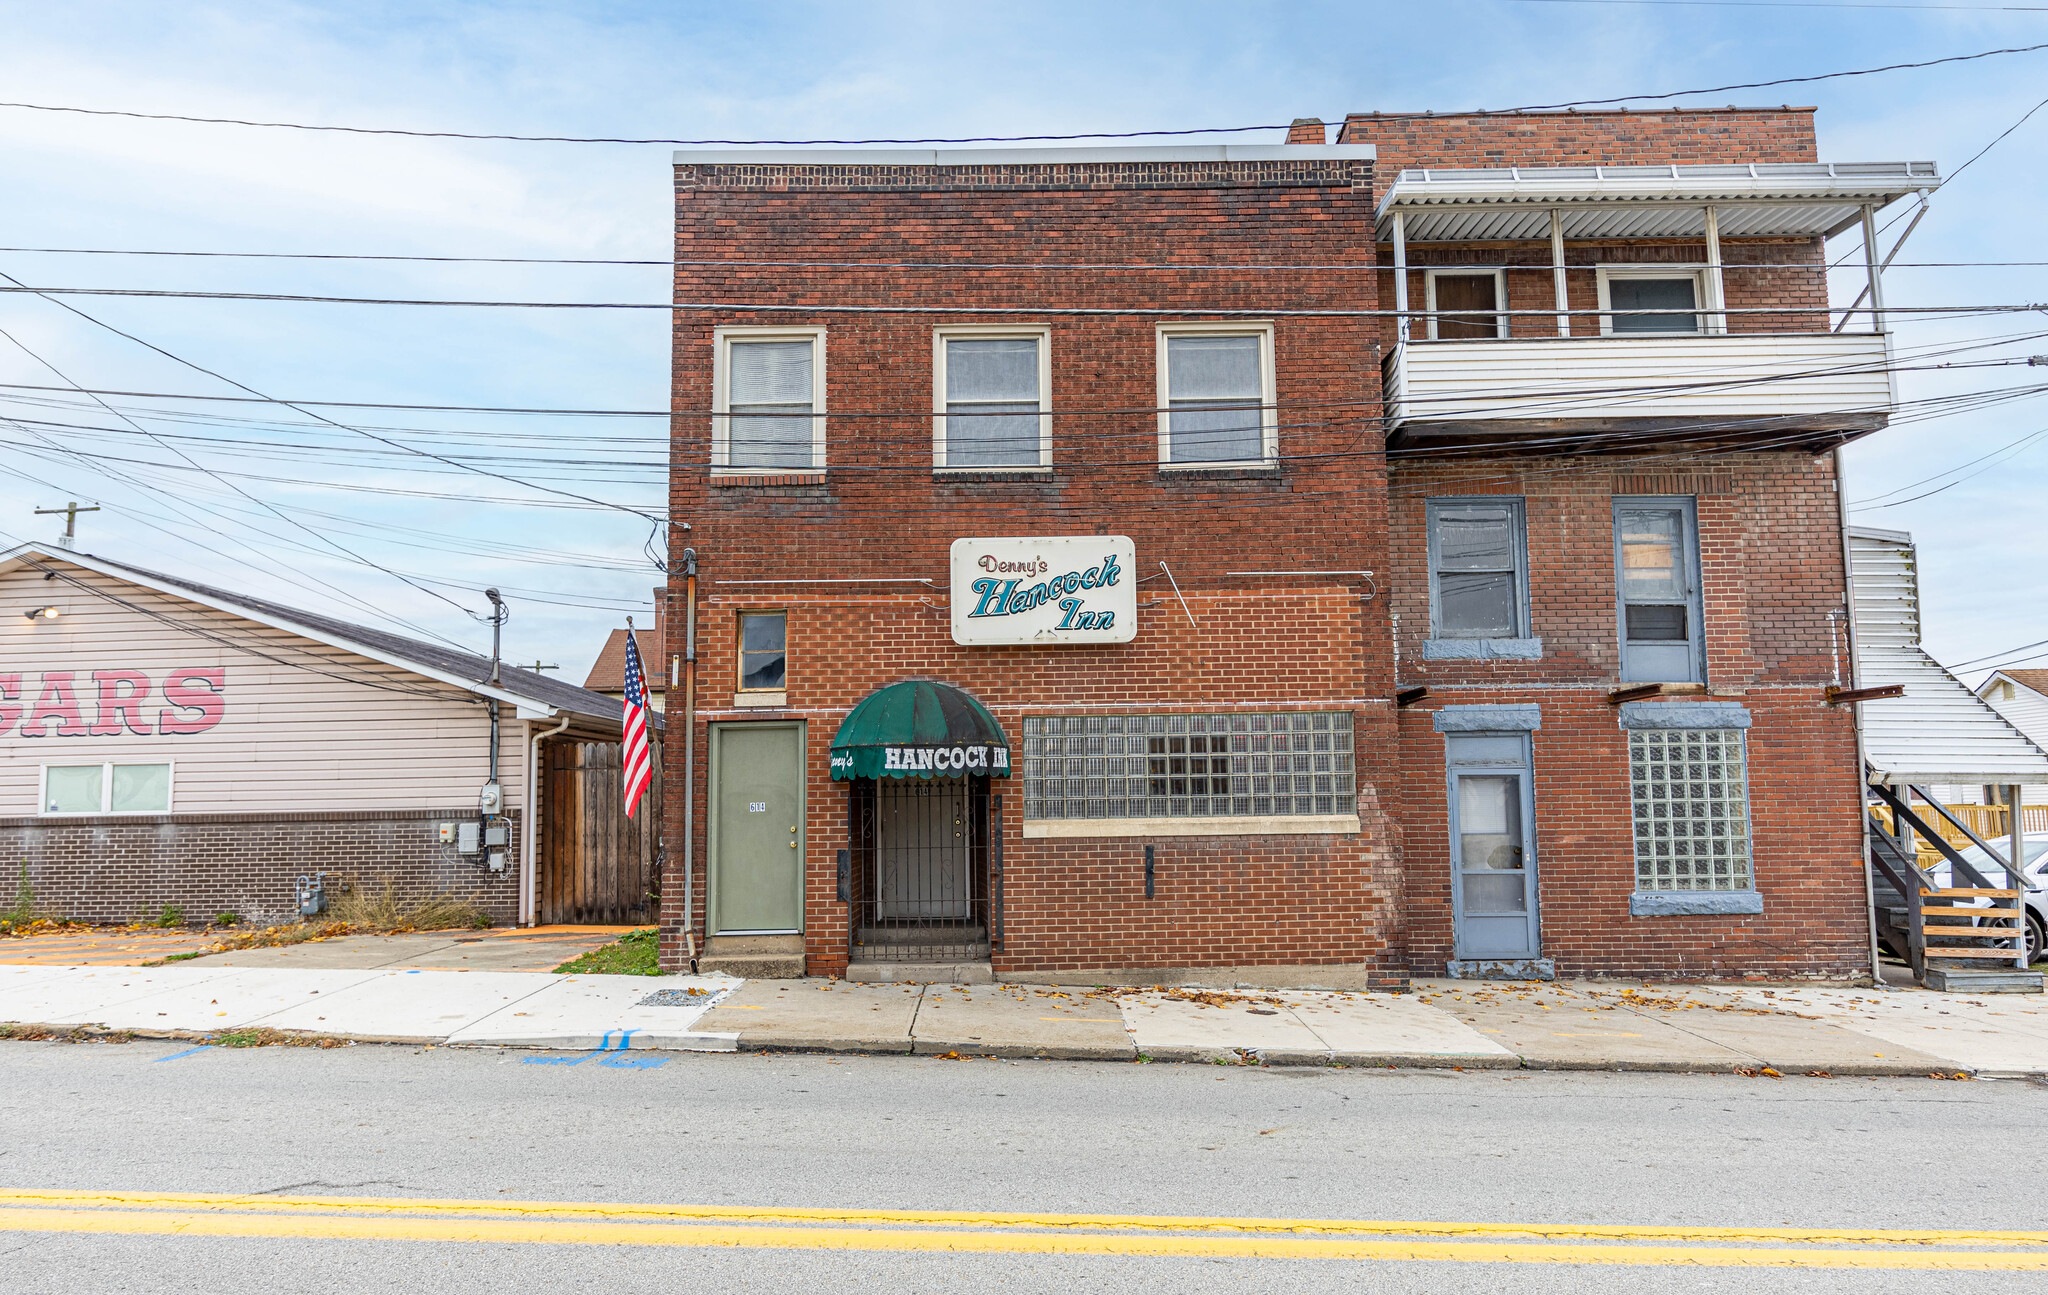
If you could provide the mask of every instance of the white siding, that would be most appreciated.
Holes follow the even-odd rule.
[[[2048,697],[2025,685],[2001,676],[1994,676],[1994,682],[1985,699],[1989,704],[2038,746],[2048,749]],[[2026,787],[2023,797],[2025,803],[2048,803],[2048,786]],[[2013,696],[2006,697],[2000,683],[2010,688]]]
[[[460,808],[473,806],[488,771],[489,724],[486,705],[465,692],[360,656],[81,568],[70,568],[84,588],[26,568],[0,575],[0,680],[19,673],[21,699],[0,703],[0,717],[17,708],[23,713],[0,736],[0,817],[35,814],[40,768],[47,763],[174,763],[174,813]],[[22,735],[49,672],[72,672],[81,716],[88,727],[98,718],[95,669],[146,672],[151,688],[141,714],[151,732],[80,736]],[[224,709],[217,725],[192,735],[158,732],[167,674],[187,667],[225,670]],[[500,770],[509,807],[521,804],[522,726],[503,705]],[[21,613],[44,604],[61,608],[59,618],[28,620]]]
[[[1864,333],[1817,334],[1735,333],[1691,336],[1640,336],[1412,341],[1396,349],[1386,388],[1393,421],[1631,418],[1764,418],[1843,413],[1886,414],[1892,402],[1887,336]]]
[[[1920,648],[1916,559],[1910,534],[1861,528],[1852,530],[1852,566],[1855,591],[1854,621],[1859,687],[1904,685],[1904,697],[1861,702],[1859,710],[1866,757],[1880,779],[1892,785],[2048,783],[2048,755]]]

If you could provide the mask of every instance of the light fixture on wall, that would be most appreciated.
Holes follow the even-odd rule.
[[[24,613],[25,617],[32,621],[39,618],[54,619],[60,615],[60,609],[54,605],[31,609]]]

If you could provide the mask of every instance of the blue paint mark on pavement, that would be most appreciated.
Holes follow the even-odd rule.
[[[154,1063],[173,1061],[212,1049],[213,1045],[204,1045],[181,1052],[156,1059]]]
[[[577,1057],[529,1057],[521,1059],[524,1064],[566,1066],[576,1066],[593,1059],[600,1059],[600,1064],[609,1068],[634,1069],[656,1069],[666,1063],[667,1058],[632,1058],[614,1055],[629,1049],[632,1035],[640,1031],[636,1029],[625,1029],[618,1031],[608,1031],[602,1036],[597,1050]]]

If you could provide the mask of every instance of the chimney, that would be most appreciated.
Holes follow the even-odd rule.
[[[1302,144],[1323,145],[1327,140],[1325,123],[1319,119],[1311,118],[1298,118],[1293,121],[1289,129],[1286,143],[1291,145]]]

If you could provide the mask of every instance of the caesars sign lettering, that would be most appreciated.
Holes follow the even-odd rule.
[[[1136,632],[1135,556],[1133,542],[1125,536],[961,538],[951,545],[950,580],[951,625],[953,641],[965,645],[1049,645],[1131,642]]]
[[[221,667],[190,667],[170,670],[157,684],[146,671],[127,669],[94,669],[83,683],[74,671],[48,671],[28,682],[21,673],[0,673],[0,737],[13,731],[21,738],[144,735],[190,735],[207,731],[220,723],[226,710],[226,670]],[[160,690],[163,705],[152,704]]]

